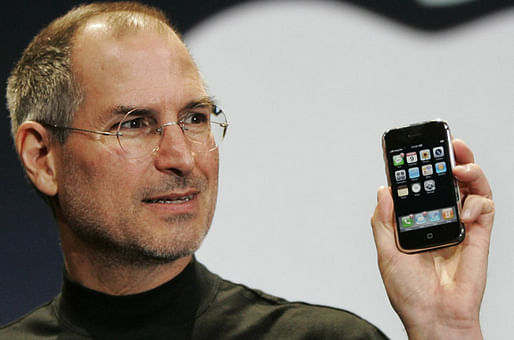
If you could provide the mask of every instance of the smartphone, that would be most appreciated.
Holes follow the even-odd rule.
[[[465,226],[460,221],[461,204],[458,184],[451,171],[455,165],[455,159],[451,141],[451,133],[447,123],[440,120],[435,120],[387,130],[383,135],[382,142],[386,172],[394,203],[396,244],[399,250],[406,253],[413,253],[458,244],[465,238]]]

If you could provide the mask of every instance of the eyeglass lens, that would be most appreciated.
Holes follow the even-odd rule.
[[[168,122],[163,124],[159,124],[158,119],[152,115],[143,110],[134,109],[128,112],[119,124],[117,129],[118,141],[122,149],[128,158],[139,158],[150,154],[159,148],[166,130],[170,128],[174,125],[178,125],[181,129],[189,143],[191,150],[196,153],[202,153],[209,152],[217,148],[221,143],[225,135],[228,124],[224,112],[216,106],[205,106],[196,108],[180,116],[178,122]]]

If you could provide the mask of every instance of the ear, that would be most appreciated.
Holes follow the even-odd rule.
[[[31,121],[27,121],[20,126],[16,134],[16,148],[27,175],[37,189],[48,196],[54,196],[57,192],[56,163],[56,145],[46,128],[37,122]]]

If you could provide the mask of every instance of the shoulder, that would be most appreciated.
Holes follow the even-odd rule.
[[[19,339],[26,338],[30,335],[35,335],[42,332],[46,333],[57,326],[57,320],[53,311],[52,304],[53,300],[36,308],[24,316],[5,325],[0,328],[0,339]]]
[[[292,302],[243,285],[220,279],[220,283],[218,293],[209,310],[213,311],[218,319],[224,319],[218,325],[223,324],[223,327],[232,327],[243,335],[248,330],[248,334],[253,334],[253,338],[262,338],[256,334],[262,334],[265,338],[276,339],[280,338],[297,339],[317,338],[330,339],[388,339],[380,330],[370,323],[357,315],[346,310],[325,306],[310,304],[303,302]],[[229,333],[235,331],[227,329]]]
[[[61,332],[60,326],[55,309],[55,304],[58,297],[36,308],[24,316],[1,327],[0,328],[0,339],[18,340],[19,339],[52,339],[56,338]]]

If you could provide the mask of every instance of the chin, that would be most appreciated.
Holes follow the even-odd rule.
[[[140,254],[140,260],[145,260],[152,262],[169,263],[186,256],[192,255],[198,250],[206,235],[208,230],[197,231],[195,232],[193,228],[189,228],[183,232],[175,232],[168,236],[154,242],[143,244],[139,247],[133,247],[138,249],[131,249]]]

